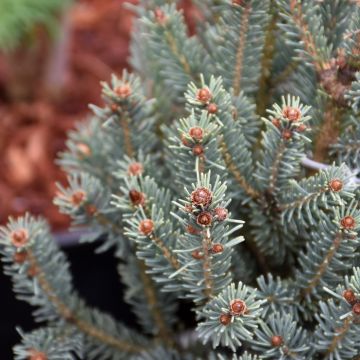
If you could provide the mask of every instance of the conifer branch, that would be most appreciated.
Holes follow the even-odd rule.
[[[318,285],[327,269],[334,257],[341,244],[343,238],[343,234],[339,231],[335,236],[333,243],[326,253],[321,262],[318,266],[316,272],[310,280],[307,286],[301,290],[301,296],[305,298],[312,293],[313,289]]]
[[[203,260],[202,258],[203,264],[204,280],[205,284],[204,293],[206,297],[207,297],[209,301],[214,295],[213,291],[213,283],[212,276],[213,278],[211,259],[209,249],[211,249],[212,243],[211,237],[209,228],[207,229],[202,231],[202,242]]]
[[[278,148],[275,152],[275,157],[270,169],[269,185],[267,191],[271,194],[275,193],[276,187],[276,186],[279,174],[280,166],[281,161],[282,163],[284,153],[286,149],[286,145],[282,140]]]
[[[154,236],[152,233],[149,237],[157,246],[161,251],[163,255],[168,261],[171,266],[176,270],[180,269],[180,265],[178,260],[176,256],[165,244],[162,239],[157,236]]]
[[[277,14],[273,13],[270,21],[268,25],[266,30],[266,34],[263,48],[263,52],[261,60],[261,74],[259,80],[259,88],[258,93],[256,99],[256,107],[257,113],[261,116],[265,115],[266,108],[268,107],[271,97],[271,69],[273,62],[273,58],[275,54],[275,31],[277,27]],[[274,4],[269,5],[274,7]]]
[[[306,51],[312,58],[315,69],[319,74],[324,68],[325,64],[322,58],[318,52],[316,43],[310,31],[309,30],[308,25],[305,20],[302,11],[302,7],[300,2],[296,0],[290,0],[290,9],[292,17],[300,32],[300,36],[303,43]]]
[[[177,45],[177,43],[175,39],[172,34],[168,31],[164,31],[165,38],[172,53],[179,62],[183,68],[186,74],[188,74],[193,81],[197,80],[196,79],[196,77],[192,72],[191,67],[187,59],[183,53],[180,50]]]
[[[318,130],[317,131],[317,135],[314,142],[314,152],[313,157],[315,161],[321,162],[325,162],[328,156],[329,148],[334,144],[335,144],[339,136],[341,119],[343,114],[343,110],[336,105],[333,100],[329,98],[326,105],[322,122]]]
[[[165,344],[169,346],[174,346],[175,342],[174,343],[173,333],[171,329],[167,325],[164,319],[160,305],[160,303],[157,298],[156,290],[152,279],[147,273],[147,267],[144,261],[137,259],[137,261],[140,271],[140,275],[144,288],[145,296],[151,313],[155,323],[159,330],[157,336],[160,341],[164,341]]]
[[[236,59],[235,67],[234,72],[233,87],[234,95],[237,96],[240,94],[241,86],[241,81],[243,66],[243,59],[245,46],[249,23],[249,19],[251,11],[251,7],[248,3],[244,9],[241,18],[241,24],[240,28],[239,41],[237,46]]]
[[[138,353],[142,351],[142,347],[137,344],[133,344],[120,339],[118,339],[107,333],[103,330],[98,328],[92,324],[80,318],[56,295],[56,291],[52,287],[36,258],[35,254],[29,248],[27,251],[30,268],[34,269],[34,274],[39,283],[40,286],[50,301],[54,306],[60,316],[64,318],[68,322],[74,325],[84,333],[120,351],[131,353]]]
[[[335,351],[339,344],[346,335],[350,328],[353,323],[353,317],[354,316],[350,315],[343,321],[343,326],[337,329],[337,335],[334,336],[327,350],[326,351],[326,355],[330,355],[331,354]]]
[[[220,146],[221,151],[223,158],[225,164],[230,173],[234,176],[235,179],[248,196],[249,196],[253,199],[257,199],[260,195],[258,191],[253,188],[246,180],[242,175],[240,171],[237,167],[235,163],[233,161],[231,155],[228,151],[227,145],[226,145],[225,141],[221,141]]]
[[[272,91],[278,86],[287,80],[294,71],[298,68],[299,64],[299,63],[297,60],[293,59],[292,58],[284,69],[272,79],[272,84],[273,88]]]
[[[134,156],[134,150],[132,142],[131,133],[131,132],[128,121],[129,121],[129,117],[127,116],[121,116],[120,121],[121,126],[123,135],[125,151],[125,154],[130,158]]]

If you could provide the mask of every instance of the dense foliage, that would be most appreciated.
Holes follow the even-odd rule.
[[[359,102],[360,8],[355,0],[195,0],[201,15],[196,35],[190,36],[181,10],[171,1],[145,0],[133,8],[138,17],[134,24],[131,61],[136,75],[126,72],[103,85],[104,107],[92,106],[94,115],[69,134],[66,152],[61,154],[59,162],[69,175],[68,186],[60,185],[55,202],[61,211],[72,218],[74,228],[86,227],[92,231],[83,241],[98,241],[98,251],[113,249],[119,260],[119,275],[126,288],[125,299],[132,309],[142,330],[141,334],[97,310],[89,308],[73,287],[68,260],[53,240],[45,221],[29,216],[11,220],[1,231],[0,246],[6,273],[12,277],[17,297],[35,306],[34,318],[46,324],[40,329],[23,336],[23,343],[15,347],[16,359],[185,359],[338,359],[352,359],[360,354],[360,270],[359,266],[360,226],[359,192],[360,142]],[[183,330],[183,319],[178,317],[177,307],[180,301],[192,306],[198,327],[188,336]]]

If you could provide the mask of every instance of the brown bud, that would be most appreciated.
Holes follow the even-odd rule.
[[[271,337],[271,345],[275,347],[279,347],[281,346],[283,342],[283,338],[282,337],[278,335],[275,335]]]
[[[200,250],[193,250],[191,254],[193,258],[197,260],[201,260],[204,256]]]
[[[224,221],[228,216],[228,210],[226,208],[220,207],[218,207],[214,209],[214,214],[219,221]]]
[[[354,304],[352,308],[352,312],[356,315],[360,315],[360,302],[358,302]]]
[[[138,191],[134,189],[129,191],[129,195],[130,201],[131,201],[133,205],[138,206],[140,205],[143,206],[145,202],[145,195],[141,192]]]
[[[117,112],[119,110],[119,106],[116,104],[111,104],[110,108],[112,112]]]
[[[217,105],[214,103],[210,103],[207,108],[208,112],[211,114],[216,114],[218,110]]]
[[[216,244],[214,244],[211,249],[211,252],[214,253],[222,253],[224,249],[223,245],[218,243]]]
[[[348,289],[346,289],[343,293],[343,295],[342,293],[344,299],[350,304],[352,304],[356,302],[356,297],[353,291],[354,290]]]
[[[154,11],[155,18],[157,22],[161,25],[164,25],[166,22],[167,18],[164,12],[160,8],[156,8]]]
[[[27,273],[29,277],[35,277],[39,272],[39,268],[35,265],[31,265],[28,269]]]
[[[292,132],[288,129],[284,129],[282,133],[282,135],[283,139],[288,140],[290,140],[292,137]]]
[[[46,360],[48,359],[47,355],[43,352],[38,351],[34,350],[30,350],[28,360]]]
[[[198,215],[196,220],[199,225],[206,226],[210,226],[212,223],[212,218],[213,218],[210,212],[203,212]]]
[[[336,65],[341,69],[346,67],[347,62],[346,61],[346,57],[345,50],[343,49],[338,49],[338,52],[337,57],[335,61]]]
[[[202,187],[195,189],[191,194],[191,201],[194,205],[201,206],[207,206],[211,203],[212,199],[212,192],[208,189],[204,187]]]
[[[242,315],[247,311],[247,307],[244,301],[240,299],[235,299],[230,302],[230,309],[233,315]]]
[[[204,132],[202,128],[200,127],[193,127],[189,129],[189,134],[193,139],[198,140],[202,140]]]
[[[207,103],[212,99],[212,95],[209,89],[207,88],[202,88],[197,91],[196,96],[197,100],[198,100],[203,103]]]
[[[273,118],[275,119],[271,119],[273,120],[271,121],[274,126],[278,128],[280,128],[281,124],[280,120],[276,118]]]
[[[229,314],[221,314],[219,318],[219,322],[223,325],[226,326],[230,324],[231,322],[232,316]]]
[[[154,222],[150,219],[146,219],[141,221],[138,228],[141,233],[145,235],[149,235],[153,232],[154,228]]]
[[[299,124],[301,125],[297,126],[296,130],[299,132],[304,132],[307,128],[308,127],[304,124]]]
[[[181,141],[184,146],[189,147],[191,146],[191,142],[189,140],[185,135],[186,134],[182,134],[181,137]]]
[[[128,173],[133,176],[138,176],[142,174],[143,172],[143,166],[142,164],[138,162],[133,162],[135,163],[131,163],[128,167]]]
[[[126,98],[130,96],[131,94],[131,88],[129,84],[127,83],[122,85],[121,85],[115,88],[115,90],[114,90],[117,95],[122,98]]]
[[[293,121],[295,122],[301,119],[301,113],[300,109],[293,107],[288,106],[283,109],[283,116],[289,120],[289,121]]]
[[[78,143],[76,146],[76,147],[78,151],[81,155],[86,157],[90,156],[92,152],[91,151],[90,147],[86,144],[84,143]]]
[[[203,154],[204,152],[204,150],[202,146],[203,145],[197,144],[195,146],[194,144],[192,151],[195,156],[199,156]]]
[[[191,213],[193,210],[192,206],[190,204],[186,204],[185,207],[185,211]]]
[[[354,228],[356,224],[355,219],[351,216],[344,216],[346,217],[342,218],[340,222],[342,227],[346,229],[352,229]]]
[[[26,251],[19,251],[21,252],[17,252],[14,254],[13,261],[18,264],[23,264],[27,259],[28,255]]]
[[[86,205],[85,209],[86,213],[90,216],[92,216],[97,212],[97,208],[96,206],[92,204],[87,204],[89,205]]]
[[[29,239],[28,231],[25,229],[19,229],[15,230],[10,234],[10,238],[13,245],[18,248],[21,247],[22,247],[28,243]]]
[[[341,180],[337,179],[333,179],[329,182],[329,186],[332,191],[337,192],[341,191],[343,187],[343,184]]]
[[[188,225],[186,229],[188,233],[193,234],[198,234],[199,232],[199,230],[198,230],[194,227],[190,225]]]
[[[77,190],[79,191],[75,191],[71,196],[70,201],[73,206],[78,207],[86,200],[86,193],[82,190]]]

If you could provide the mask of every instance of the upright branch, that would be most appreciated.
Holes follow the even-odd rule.
[[[179,276],[187,292],[186,296],[194,300],[197,305],[204,304],[217,295],[224,284],[229,284],[231,280],[230,268],[231,262],[232,247],[244,240],[241,236],[236,237],[231,240],[227,237],[242,227],[242,221],[232,219],[226,208],[229,203],[225,198],[226,185],[221,183],[218,176],[214,183],[210,183],[210,173],[206,174],[198,173],[198,179],[191,192],[186,190],[187,197],[175,203],[179,208],[180,213],[172,213],[182,226],[185,232],[180,238],[176,252],[182,267],[173,274]],[[228,228],[231,222],[237,224],[232,228]]]

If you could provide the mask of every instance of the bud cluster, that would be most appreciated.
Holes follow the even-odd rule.
[[[235,299],[230,302],[229,307],[229,311],[220,315],[219,320],[220,323],[225,326],[229,325],[231,322],[233,317],[241,316],[247,313],[248,309],[246,303],[241,299]]]

